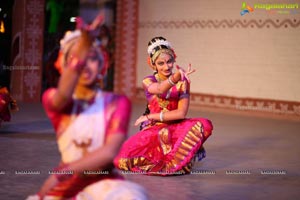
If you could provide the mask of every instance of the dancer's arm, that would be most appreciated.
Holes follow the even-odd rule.
[[[112,166],[112,163],[114,158],[117,154],[119,150],[126,138],[127,137],[123,134],[111,134],[107,136],[105,144],[101,147],[92,152],[90,152],[87,154],[82,158],[76,161],[71,163],[68,165],[68,169],[74,172],[75,173],[81,173],[85,171],[86,170],[105,170]]]
[[[166,80],[159,82],[152,83],[148,88],[148,92],[152,94],[162,94],[168,91],[173,85],[171,84],[169,79],[166,79]],[[181,75],[179,71],[178,71],[172,75],[171,74],[171,78],[170,78],[173,83],[177,83],[181,78]]]
[[[113,160],[126,138],[130,118],[131,110],[131,103],[127,97],[123,96],[119,96],[112,101],[107,109],[110,110],[114,109],[114,111],[111,115],[110,119],[107,126],[105,142],[103,146],[99,148],[94,151],[89,153],[79,160],[69,164],[69,168],[75,172],[81,173],[85,170],[103,170],[107,169],[112,166]]]
[[[171,82],[175,80],[177,84],[180,79],[184,79],[185,81],[187,92],[188,93],[185,97],[180,99],[178,102],[178,106],[175,110],[157,113],[152,113],[147,115],[143,115],[138,118],[135,123],[135,126],[137,126],[141,123],[148,120],[161,121],[165,122],[166,121],[170,121],[184,119],[186,116],[188,111],[190,99],[189,98],[189,91],[190,81],[188,77],[188,75],[195,72],[195,70],[191,69],[191,65],[189,65],[188,69],[184,70],[178,66],[176,67],[178,71],[172,75],[170,75],[174,77],[168,79],[171,79]],[[170,80],[166,80],[160,83],[152,83],[147,87],[144,83],[144,87],[146,87],[147,91],[152,94],[160,94],[161,89],[165,92],[173,86],[170,82]]]
[[[92,152],[88,153],[82,158],[76,161],[63,165],[61,171],[72,171],[75,173],[81,173],[85,171],[94,170],[104,170],[108,169],[112,167],[114,158],[117,154],[123,142],[125,141],[128,128],[128,122],[130,118],[131,112],[131,104],[129,100],[124,96],[116,100],[117,106],[116,103],[115,111],[111,117],[110,124],[107,125],[108,129],[107,131],[107,135],[105,139],[104,145],[100,147]],[[41,196],[43,196],[60,182],[56,175],[50,175],[48,179],[45,181],[38,194]],[[67,175],[65,177],[61,177],[61,179],[67,179],[71,177]]]
[[[70,68],[66,68],[62,74],[59,81],[57,89],[52,91],[49,95],[49,97],[51,100],[52,105],[51,105],[53,109],[58,110],[60,110],[65,107],[68,102],[69,102],[71,98],[78,80],[80,72],[72,69]]]
[[[162,118],[163,120],[163,122],[177,120],[184,119],[186,116],[188,111],[189,105],[189,97],[187,97],[179,100],[177,109],[171,111],[167,111],[162,113],[152,113],[147,115],[143,115],[138,118],[135,123],[135,126],[139,125],[140,123],[148,120],[161,121]]]
[[[51,101],[51,105],[53,109],[59,110],[65,107],[69,102],[71,98],[78,80],[81,72],[85,65],[86,59],[87,59],[87,55],[91,46],[91,39],[88,32],[82,30],[80,38],[71,48],[67,54],[66,63],[66,67],[65,65],[58,84],[57,90],[55,90],[49,94]],[[66,58],[61,58],[64,59]]]
[[[97,29],[99,27],[104,23],[104,13],[100,12],[98,15],[90,25],[85,24],[85,23],[79,16],[77,19],[77,29],[81,29],[81,35],[79,41],[69,50],[68,57],[66,60],[67,65],[63,71],[56,92],[53,92],[53,94],[50,94],[50,99],[52,96],[52,104],[53,108],[59,110],[65,107],[68,102],[71,98],[78,80],[80,74],[85,64],[87,56],[89,50],[92,45],[92,41],[93,37],[97,37],[93,34]]]
[[[195,72],[195,71],[196,70],[191,68],[191,64],[190,63],[187,69],[188,70],[185,70],[177,65],[176,67],[177,71],[167,79],[163,81],[159,82],[153,83],[148,87],[148,92],[152,94],[162,94],[166,92],[175,84],[180,80],[182,80],[185,78],[187,79],[190,84],[190,82],[189,75]]]
[[[77,161],[68,164],[67,167],[62,169],[64,171],[72,171],[75,173],[83,173],[86,169],[87,171],[92,170],[105,170],[110,167],[112,166],[113,160],[114,158],[117,154],[122,144],[125,140],[126,138],[124,134],[110,134],[106,139],[105,145],[101,147],[92,152],[89,153],[82,158]],[[46,180],[38,193],[38,194],[41,198],[45,196],[47,193],[49,191],[57,185],[60,181],[55,174],[49,176],[47,180]],[[62,179],[68,179],[68,175],[65,176],[67,177],[62,177]]]

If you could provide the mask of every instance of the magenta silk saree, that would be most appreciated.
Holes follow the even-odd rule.
[[[122,170],[151,175],[174,175],[190,173],[193,164],[196,159],[200,160],[205,157],[205,152],[203,146],[203,144],[212,133],[213,126],[210,120],[203,118],[185,118],[187,119],[172,121],[167,123],[156,121],[148,121],[143,124],[143,129],[139,132],[129,138],[123,145],[119,154],[114,161],[115,166],[121,170]],[[146,77],[143,81],[143,84],[148,102],[148,107],[151,113],[159,113],[163,110],[165,112],[177,109],[179,99],[184,98],[188,98],[189,94],[189,84],[186,80],[180,81],[168,91],[164,94],[160,95],[153,95],[148,92],[148,87],[154,82],[158,82],[158,77],[156,75]]]

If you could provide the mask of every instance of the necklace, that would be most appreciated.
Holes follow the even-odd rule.
[[[161,95],[160,93],[158,96],[158,102],[159,106],[162,110],[163,111],[168,111],[167,107],[169,103],[169,100],[168,100],[170,96],[172,87],[166,92],[166,94],[164,98],[163,97],[164,94]],[[157,73],[157,80],[159,84],[160,84],[162,80],[161,79],[159,75]]]
[[[87,95],[84,97],[88,96],[88,98],[81,98],[75,94],[73,94],[73,98],[74,102],[72,110],[71,118],[72,122],[78,114],[85,111],[85,110],[89,108],[92,103],[93,102],[94,102],[96,97],[97,91],[93,91],[93,92],[89,94],[91,95]]]

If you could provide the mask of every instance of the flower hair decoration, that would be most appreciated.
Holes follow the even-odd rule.
[[[66,47],[66,43],[67,44],[74,39],[79,38],[81,36],[81,32],[80,30],[76,30],[74,31],[67,31],[65,34],[64,38],[60,40],[60,45],[61,49],[65,54],[65,51],[70,50],[65,48]]]
[[[147,51],[149,55],[153,55],[155,52],[155,48],[159,46],[163,46],[161,45],[168,47],[166,48],[171,48],[171,44],[167,41],[165,40],[157,40],[149,46],[148,47]]]
[[[55,67],[61,75],[62,71],[62,70],[65,65],[66,61],[66,57],[71,47],[81,35],[82,34],[80,30],[77,30],[73,31],[67,31],[65,34],[64,38],[60,40],[60,48],[56,62],[54,64]],[[98,59],[101,60],[102,64],[102,69],[100,73],[103,77],[106,73],[108,69],[109,65],[109,57],[107,52],[101,47],[101,43],[98,39],[94,39],[93,44],[92,42],[92,47],[96,52],[98,56]]]

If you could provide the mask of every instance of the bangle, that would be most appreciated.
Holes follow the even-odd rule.
[[[69,59],[67,64],[69,68],[78,72],[81,72],[85,65],[85,62],[84,61],[79,59],[78,57],[71,55]]]
[[[65,164],[67,165],[63,165],[54,169],[54,173],[53,173],[56,178],[59,182],[63,182],[63,181],[67,180],[72,177],[73,173],[74,172],[70,170],[69,165]]]
[[[171,86],[174,86],[175,84],[171,79],[172,76],[169,76],[168,81]]]
[[[148,117],[149,113],[148,115],[146,115],[147,120],[151,123],[149,124],[154,124],[154,119],[149,118],[149,115]]]
[[[164,120],[164,112],[162,110],[160,113],[160,121],[163,122]]]
[[[175,81],[174,76],[173,77],[174,73],[171,77],[172,81],[172,82],[176,84],[178,81]]]

